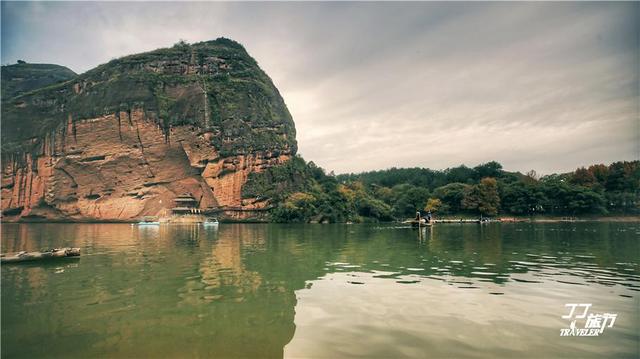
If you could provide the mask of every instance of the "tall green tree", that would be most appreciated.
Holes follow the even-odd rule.
[[[506,211],[513,214],[524,215],[530,215],[543,213],[547,198],[539,185],[527,182],[518,181],[505,185],[502,191],[501,200],[501,207]]]
[[[465,194],[463,201],[463,208],[473,211],[477,211],[480,215],[492,216],[496,215],[498,212],[500,204],[500,198],[499,196],[497,182],[495,178],[487,177],[481,180],[479,184],[471,187]]]
[[[434,197],[441,200],[442,204],[441,211],[443,213],[459,213],[463,210],[462,204],[465,194],[469,190],[470,186],[466,184],[460,183],[451,183],[444,186],[439,187],[434,190]]]
[[[502,172],[502,165],[495,161],[492,161],[487,163],[479,165],[474,168],[475,174],[474,179],[479,180],[486,177],[497,178],[501,176]]]

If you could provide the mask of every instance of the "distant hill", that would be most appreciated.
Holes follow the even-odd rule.
[[[67,81],[74,78],[78,75],[68,68],[63,66],[52,64],[41,64],[19,63],[18,64],[3,66],[1,68],[1,95],[3,100],[11,98],[34,90],[54,84]]]

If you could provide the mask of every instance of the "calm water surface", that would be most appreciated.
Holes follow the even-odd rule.
[[[8,252],[68,246],[81,247],[83,255],[78,259],[64,259],[49,263],[1,266],[1,309],[2,357],[78,357],[291,357],[346,358],[351,357],[418,358],[433,357],[638,358],[640,354],[640,224],[602,223],[438,225],[424,231],[380,225],[268,225],[222,224],[218,229],[192,226],[133,227],[127,224],[2,224],[1,251]],[[599,337],[560,337],[560,328],[568,328],[566,303],[592,303],[591,313],[617,313],[616,323]]]

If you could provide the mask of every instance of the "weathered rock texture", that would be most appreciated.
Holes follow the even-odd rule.
[[[251,217],[270,206],[267,199],[242,198],[242,188],[251,174],[285,162],[296,153],[295,130],[291,117],[274,85],[239,44],[225,39],[192,45],[180,44],[171,48],[115,60],[60,85],[49,87],[3,101],[2,143],[2,206],[3,220],[38,218],[74,220],[133,220],[145,215],[163,215],[173,204],[174,197],[188,191],[198,199],[200,209],[219,210],[236,219]]]

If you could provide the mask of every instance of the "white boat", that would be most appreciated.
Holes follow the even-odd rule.
[[[160,225],[160,222],[154,217],[143,217],[143,219],[137,223],[136,224],[136,225],[141,226],[151,226]]]
[[[218,226],[219,224],[218,220],[215,218],[207,218],[203,223],[204,226]]]

